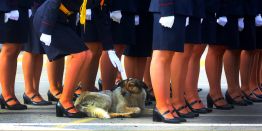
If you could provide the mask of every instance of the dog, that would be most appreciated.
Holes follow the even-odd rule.
[[[100,118],[113,118],[120,117],[125,118],[136,117],[140,115],[143,110],[145,110],[146,90],[145,92],[146,84],[142,81],[137,79],[129,78],[128,79],[120,81],[116,86],[114,90],[113,91],[105,90],[107,91],[95,92],[84,92],[79,96],[75,102],[75,106],[78,110],[86,113],[89,117]]]

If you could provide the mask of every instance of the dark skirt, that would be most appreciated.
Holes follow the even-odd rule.
[[[136,26],[136,44],[134,45],[128,45],[126,49],[125,50],[124,55],[134,57],[150,57],[152,53],[152,48],[153,30],[153,14],[151,13],[148,13],[144,14],[140,14],[140,22],[138,26]]]
[[[257,35],[256,40],[256,48],[258,49],[262,49],[262,27],[256,27],[256,37]]]
[[[115,44],[133,45],[136,43],[135,26],[135,15],[130,13],[124,12],[122,12],[122,18],[120,24],[118,23],[113,21],[112,24],[112,31],[113,39]]]
[[[99,8],[101,7],[92,9],[92,16],[91,20],[87,20],[86,22],[86,26],[84,36],[84,40],[86,44],[94,42],[101,42],[101,44],[103,44],[104,49],[107,49],[113,47],[114,42],[113,44],[111,25],[111,21],[109,11],[107,8],[103,8],[103,10],[102,10]],[[80,27],[79,25],[78,30]]]
[[[227,49],[232,50],[236,50],[240,48],[240,32],[238,30],[238,18],[236,17],[227,17],[228,22],[227,23],[224,27],[220,26],[221,25],[217,24],[217,45],[223,45],[227,47]]]
[[[57,23],[55,27],[54,28],[52,36],[52,41],[50,46],[46,46],[45,44],[41,42],[41,44],[48,57],[48,58],[50,61],[58,59],[68,55],[78,53],[87,50],[87,48],[84,43],[84,42],[76,32],[76,31],[69,27],[65,25]]]
[[[251,17],[252,16],[248,17],[245,17],[244,20],[245,25],[244,30],[240,32],[240,49],[243,50],[255,50],[256,48],[256,30],[255,21],[255,17]],[[261,37],[260,35],[259,37]]]
[[[7,43],[23,44],[27,42],[28,42],[28,35],[29,29],[28,31],[29,23],[28,9],[19,9],[19,20],[17,21],[11,20],[9,19],[7,23],[4,22],[5,16],[5,14],[1,12],[0,13],[0,41],[2,44]]]
[[[155,15],[154,13],[154,21],[153,38],[153,50],[164,50],[171,51],[182,52],[184,51],[185,35],[185,28],[186,16],[180,15],[176,15],[175,17],[175,21],[173,26],[170,30],[170,28],[163,27],[159,22],[160,16],[161,15],[156,13]]]
[[[202,41],[201,38],[202,35],[200,34],[202,33],[201,30],[201,18],[194,17],[190,17],[189,20],[189,24],[186,28],[185,35],[185,42],[189,44],[201,44]]]
[[[41,44],[39,44],[40,42],[40,36],[38,36],[38,34],[33,27],[33,17],[30,18],[29,34],[29,38],[28,42],[24,44],[23,50],[30,53],[37,54],[45,54],[44,50]]]
[[[201,27],[202,43],[205,44],[211,44],[209,45],[217,44],[217,31],[216,26],[217,28],[217,22],[216,22],[217,20],[214,12],[213,14],[210,13],[206,13],[206,17],[203,19]]]

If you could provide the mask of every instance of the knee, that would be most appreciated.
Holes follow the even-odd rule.
[[[225,51],[225,49],[221,47],[214,47],[210,46],[208,49],[208,55],[222,56],[224,55]]]
[[[2,55],[6,56],[4,57],[12,58],[16,59],[18,56],[20,52],[20,48],[3,48],[1,51]]]
[[[169,52],[159,51],[154,51],[152,57],[152,61],[155,60],[159,62],[160,63],[162,63],[171,62],[173,57],[173,53]]]

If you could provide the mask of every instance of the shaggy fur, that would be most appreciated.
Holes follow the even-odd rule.
[[[110,91],[92,92],[83,92],[77,100],[76,99],[75,105],[77,109],[81,111],[86,113],[89,117],[104,118],[124,117],[126,118],[139,116],[144,109],[145,109],[145,105],[146,93],[144,88],[146,87],[145,83],[139,80],[129,78],[129,79],[121,81],[116,87],[114,91]]]

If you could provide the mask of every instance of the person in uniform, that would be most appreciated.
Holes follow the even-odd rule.
[[[256,47],[259,53],[259,61],[258,65],[260,65],[258,72],[258,75],[257,75],[260,87],[261,92],[262,90],[262,37],[260,37],[262,34],[262,16],[261,18],[262,14],[262,1],[258,1],[258,11],[257,15],[255,19],[256,19],[256,35],[257,35],[256,39],[257,37],[256,44],[257,42]]]
[[[209,113],[213,110],[205,107],[198,94],[198,81],[200,70],[200,59],[206,47],[206,45],[202,43],[202,25],[203,19],[205,16],[205,7],[206,1],[202,0],[194,0],[193,3],[193,15],[189,17],[189,22],[186,28],[186,37],[185,41],[188,48],[185,49],[184,53],[184,57],[185,65],[182,70],[183,70],[185,75],[183,79],[185,78],[185,86],[181,86],[185,88],[185,97],[187,106],[194,112],[197,113]],[[209,0],[208,2],[212,1]],[[211,3],[206,3],[209,4]]]
[[[86,57],[86,52],[87,48],[85,47],[84,43],[77,33],[76,30],[76,23],[75,25],[77,11],[78,13],[81,6],[82,7],[80,11],[85,17],[85,12],[86,0],[79,0],[75,1],[69,0],[47,0],[39,7],[34,16],[33,25],[37,33],[38,41],[39,42],[35,44],[40,44],[43,48],[49,60],[53,61],[63,57],[67,55],[72,55],[71,63],[67,67],[63,92],[60,97],[59,101],[56,106],[56,116],[61,117],[65,115],[67,117],[81,118],[86,116],[85,114],[79,111],[74,107],[73,101],[74,88],[81,69],[83,64]],[[86,19],[82,15],[82,19]],[[84,25],[86,23],[82,21]]]
[[[110,10],[111,8],[111,16],[112,22],[111,27],[112,31],[112,35],[115,49],[119,58],[121,57],[123,53],[126,46],[127,45],[133,45],[136,43],[135,28],[135,15],[138,11],[139,5],[138,6],[139,0],[124,0],[126,1],[120,0],[115,0],[110,3],[111,5]],[[100,68],[101,74],[102,86],[103,90],[111,90],[115,84],[116,76],[117,76],[117,72],[114,68],[110,63],[110,61],[106,52],[103,52],[101,57],[100,60]]]
[[[24,43],[28,42],[28,38],[29,16],[29,10],[31,7],[31,0],[1,0],[0,3],[0,43],[2,43],[2,49],[0,55],[1,62],[0,63],[0,79],[2,90],[2,94],[0,97],[1,108],[6,108],[10,110],[22,110],[27,109],[27,106],[21,104],[18,100],[15,95],[15,80],[17,65],[17,59],[20,52]]]
[[[134,23],[136,26],[135,31],[136,37],[136,41],[135,45],[128,45],[124,52],[124,64],[127,75],[127,77],[132,78],[136,78],[142,80],[144,75],[147,59],[147,57],[151,57],[152,51],[152,40],[153,18],[152,13],[149,13],[149,10],[150,0],[140,0],[139,7],[137,14],[135,16],[135,23]]]
[[[23,71],[25,82],[25,92],[23,96],[24,102],[25,104],[38,105],[49,105],[53,103],[46,101],[42,98],[42,97],[39,92],[39,85],[43,62],[43,57],[42,53],[44,53],[43,48],[39,47],[39,45],[33,43],[34,39],[38,39],[34,36],[35,32],[33,28],[33,16],[37,9],[45,0],[33,0],[33,4],[31,9],[32,13],[30,17],[30,25],[29,40],[28,42],[24,44],[24,46],[23,51],[24,49],[23,58]]]
[[[87,8],[88,8],[86,16],[86,25],[84,37],[85,42],[86,46],[90,49],[87,52],[87,57],[79,82],[80,80],[79,88],[80,86],[80,91],[76,92],[76,94],[80,94],[82,92],[87,90],[90,91],[98,91],[95,85],[96,78],[99,65],[99,60],[103,50],[107,50],[113,48],[113,43],[111,27],[110,10],[110,2],[107,0],[96,0],[91,3],[89,3]]]
[[[186,22],[186,18],[192,15],[192,4],[193,4],[191,0],[160,0],[158,5],[154,7],[159,6],[159,15],[154,14],[154,27],[153,52],[150,70],[153,88],[156,100],[156,106],[153,112],[153,121],[157,121],[173,123],[178,123],[187,121],[183,117],[193,116],[196,115],[188,110],[190,109],[184,109],[184,105],[179,108],[177,107],[184,104],[184,91],[181,86],[183,81],[181,76],[176,76],[177,73],[182,73],[177,69],[181,69],[182,64],[178,62],[182,61],[182,59],[178,59],[183,55],[185,38]],[[172,91],[172,98],[169,97],[170,93],[170,81],[171,79]],[[185,114],[182,113],[181,110],[186,110]]]
[[[240,63],[241,84],[241,88],[244,95],[248,100],[255,102],[262,102],[262,93],[258,87],[258,83],[256,75],[257,75],[258,69],[259,64],[258,66],[259,57],[257,51],[255,50],[256,48],[256,17],[258,14],[258,8],[257,6],[259,5],[257,0],[244,0],[243,6],[244,8],[244,13],[243,18],[244,28],[242,32],[240,34],[240,48],[242,51]]]
[[[207,96],[207,103],[209,108],[213,108],[213,104],[217,109],[225,110],[229,110],[234,108],[231,101],[229,104],[224,98],[221,88],[221,80],[223,61],[224,61],[225,69],[228,85],[228,90],[225,96],[229,96],[228,92],[232,93],[233,92],[232,96],[239,105],[247,105],[246,101],[240,97],[234,97],[240,95],[241,97],[241,93],[239,87],[235,81],[239,79],[238,72],[239,72],[237,67],[235,67],[239,60],[239,55],[237,60],[237,54],[239,51],[239,30],[238,21],[241,20],[242,10],[242,1],[236,0],[232,0],[224,1],[226,0],[221,0],[220,3],[218,12],[216,13],[217,21],[217,39],[216,43],[209,44],[208,52],[206,59],[206,70],[210,88],[209,94]],[[231,65],[235,63],[236,65]],[[224,55],[224,59],[223,58]]]

